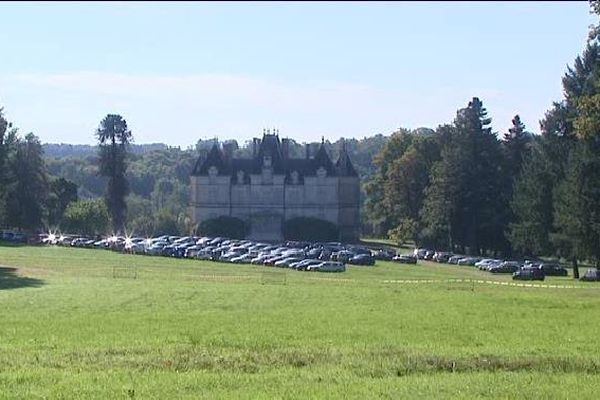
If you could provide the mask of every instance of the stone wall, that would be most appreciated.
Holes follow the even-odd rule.
[[[339,226],[343,241],[354,241],[358,239],[359,229],[359,211],[358,207],[360,193],[358,177],[329,177],[325,176],[305,177],[304,184],[284,184],[284,175],[262,174],[250,175],[250,184],[231,184],[231,176],[191,176],[191,210],[194,221],[198,223],[203,220],[223,215],[238,217],[250,223],[251,227],[250,237],[259,240],[282,240],[281,228],[284,220],[299,217],[313,217],[329,221]]]

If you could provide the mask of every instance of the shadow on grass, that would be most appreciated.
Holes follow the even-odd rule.
[[[26,243],[18,243],[8,242],[0,240],[0,247],[23,247],[27,245]]]
[[[28,287],[39,287],[43,285],[44,281],[39,279],[26,277],[21,276],[17,274],[17,269],[9,267],[0,267],[0,290],[5,290],[21,288]]]

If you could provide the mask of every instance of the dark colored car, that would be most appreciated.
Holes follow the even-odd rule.
[[[582,281],[600,281],[600,271],[596,269],[588,269],[584,275],[579,279]]]
[[[380,249],[374,252],[374,257],[375,259],[380,260],[391,261],[394,256],[396,255],[395,252],[385,249]]]
[[[405,255],[399,255],[391,259],[395,262],[407,264],[417,264],[417,257],[412,255],[408,255],[404,254]]]
[[[348,262],[349,264],[362,265],[366,265],[370,266],[375,265],[375,258],[371,256],[363,254],[359,255],[357,255],[349,259]]]
[[[436,252],[433,256],[433,260],[439,263],[447,263],[450,257],[452,257],[453,254],[449,252]]]
[[[543,281],[545,278],[545,274],[543,269],[534,267],[524,267],[513,273],[512,280],[538,280]]]
[[[568,271],[564,268],[557,264],[553,263],[544,263],[540,264],[539,268],[543,269],[546,276],[568,276]]]

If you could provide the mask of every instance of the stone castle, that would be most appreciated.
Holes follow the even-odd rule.
[[[205,158],[198,159],[191,176],[191,212],[194,223],[220,216],[230,216],[239,218],[249,223],[251,228],[249,237],[258,240],[276,241],[282,239],[282,226],[284,221],[297,217],[312,217],[329,221],[337,225],[340,231],[340,241],[351,242],[358,240],[359,232],[359,209],[360,187],[359,177],[343,144],[338,159],[334,164],[322,144],[312,157],[307,144],[305,158],[289,158],[289,139],[280,139],[278,134],[264,134],[262,139],[253,138],[253,158],[233,158],[231,148],[221,149],[216,143]]]

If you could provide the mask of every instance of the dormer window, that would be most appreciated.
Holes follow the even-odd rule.
[[[317,177],[322,178],[326,177],[327,176],[327,172],[325,168],[321,166],[321,167],[318,168],[316,172]]]
[[[299,183],[299,173],[297,171],[293,171],[291,174],[291,183],[294,185],[298,185]]]
[[[218,174],[218,170],[216,166],[211,166],[208,170],[209,182],[211,183],[215,183]]]
[[[268,168],[272,167],[271,166],[272,161],[271,156],[267,155],[263,157],[263,167]]]
[[[237,172],[237,184],[244,184],[244,171],[241,171],[241,170]]]

